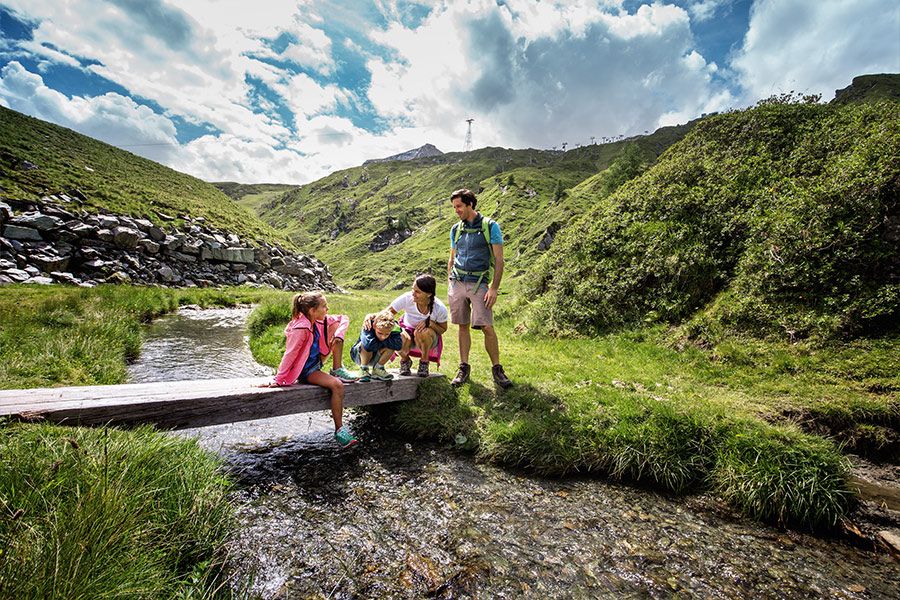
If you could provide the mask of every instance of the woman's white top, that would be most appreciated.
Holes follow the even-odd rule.
[[[390,306],[396,313],[405,312],[401,320],[407,327],[414,327],[419,323],[423,321],[429,316],[433,322],[444,323],[448,322],[448,312],[447,308],[441,300],[436,297],[434,299],[434,305],[430,314],[422,314],[418,309],[412,295],[412,290],[394,299]]]

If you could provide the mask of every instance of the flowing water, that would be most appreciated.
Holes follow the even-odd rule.
[[[547,479],[487,465],[443,446],[397,438],[366,415],[347,419],[360,435],[361,443],[349,451],[340,451],[331,437],[332,425],[327,412],[301,415],[181,431],[222,456],[238,486],[234,495],[240,526],[229,547],[234,586],[243,593],[262,598],[644,598],[687,597],[722,598],[900,598],[900,567],[889,555],[861,550],[841,541],[771,528],[742,519],[706,496],[674,497],[588,478]],[[255,375],[272,371],[253,363],[246,345],[244,325],[249,309],[178,312],[151,325],[142,357],[132,368],[134,381]]]

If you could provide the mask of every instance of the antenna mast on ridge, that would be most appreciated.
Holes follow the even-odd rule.
[[[468,124],[468,126],[464,146],[464,151],[468,152],[472,150],[472,123],[474,120],[473,118],[469,118],[465,120]]]

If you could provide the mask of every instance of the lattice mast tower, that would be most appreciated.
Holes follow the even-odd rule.
[[[466,121],[468,125],[465,139],[464,148],[464,152],[468,152],[472,150],[472,124],[474,120],[473,118],[467,118]]]

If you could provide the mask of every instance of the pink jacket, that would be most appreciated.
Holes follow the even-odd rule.
[[[275,376],[276,385],[293,385],[298,379],[309,356],[313,339],[312,325],[307,317],[301,314],[298,318],[291,320],[284,331],[287,339],[285,353]],[[318,321],[314,324],[319,330],[319,347],[322,357],[329,355],[331,344],[335,338],[344,339],[345,333],[349,325],[349,318],[345,315],[326,315],[328,333],[327,340],[324,334],[322,321]]]

